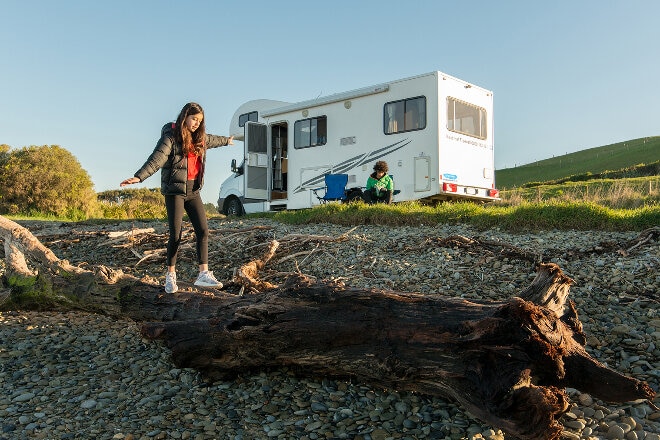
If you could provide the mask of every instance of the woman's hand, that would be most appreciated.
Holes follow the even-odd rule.
[[[121,187],[132,184],[139,183],[140,181],[140,179],[136,177],[133,177],[126,179],[120,183],[120,185]]]

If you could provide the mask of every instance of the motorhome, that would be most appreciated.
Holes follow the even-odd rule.
[[[232,175],[221,184],[217,208],[226,215],[282,210],[309,208],[325,201],[321,196],[327,174],[347,174],[346,189],[364,187],[376,161],[387,161],[396,191],[394,202],[417,200],[428,202],[456,199],[491,201],[500,198],[494,182],[493,92],[437,71],[425,74],[295,103],[260,99],[247,102],[237,109],[231,121],[230,134],[244,144],[244,154],[240,164],[232,160]]]

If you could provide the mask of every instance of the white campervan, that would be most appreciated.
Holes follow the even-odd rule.
[[[464,198],[482,201],[497,200],[499,193],[494,184],[493,92],[437,71],[426,74],[296,103],[266,100],[249,101],[238,108],[231,121],[230,134],[244,143],[244,157],[241,164],[232,163],[232,175],[221,184],[218,202],[218,211],[228,214],[238,214],[313,207],[323,201],[319,196],[327,174],[348,174],[346,189],[364,187],[376,161],[387,161],[397,192],[394,201],[420,200],[431,201]]]

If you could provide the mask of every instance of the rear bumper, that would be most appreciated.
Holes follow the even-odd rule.
[[[458,184],[460,183],[448,182],[442,182],[439,189],[438,197],[448,199],[466,199],[486,201],[494,201],[501,200],[499,190],[492,188],[487,188]]]

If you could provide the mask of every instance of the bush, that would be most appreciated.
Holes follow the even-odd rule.
[[[97,208],[96,194],[90,177],[73,155],[65,149],[58,146],[33,146],[12,150],[5,145],[0,148],[0,187],[3,191],[0,195],[0,213],[52,215],[58,217],[81,219],[88,217],[96,212]]]

